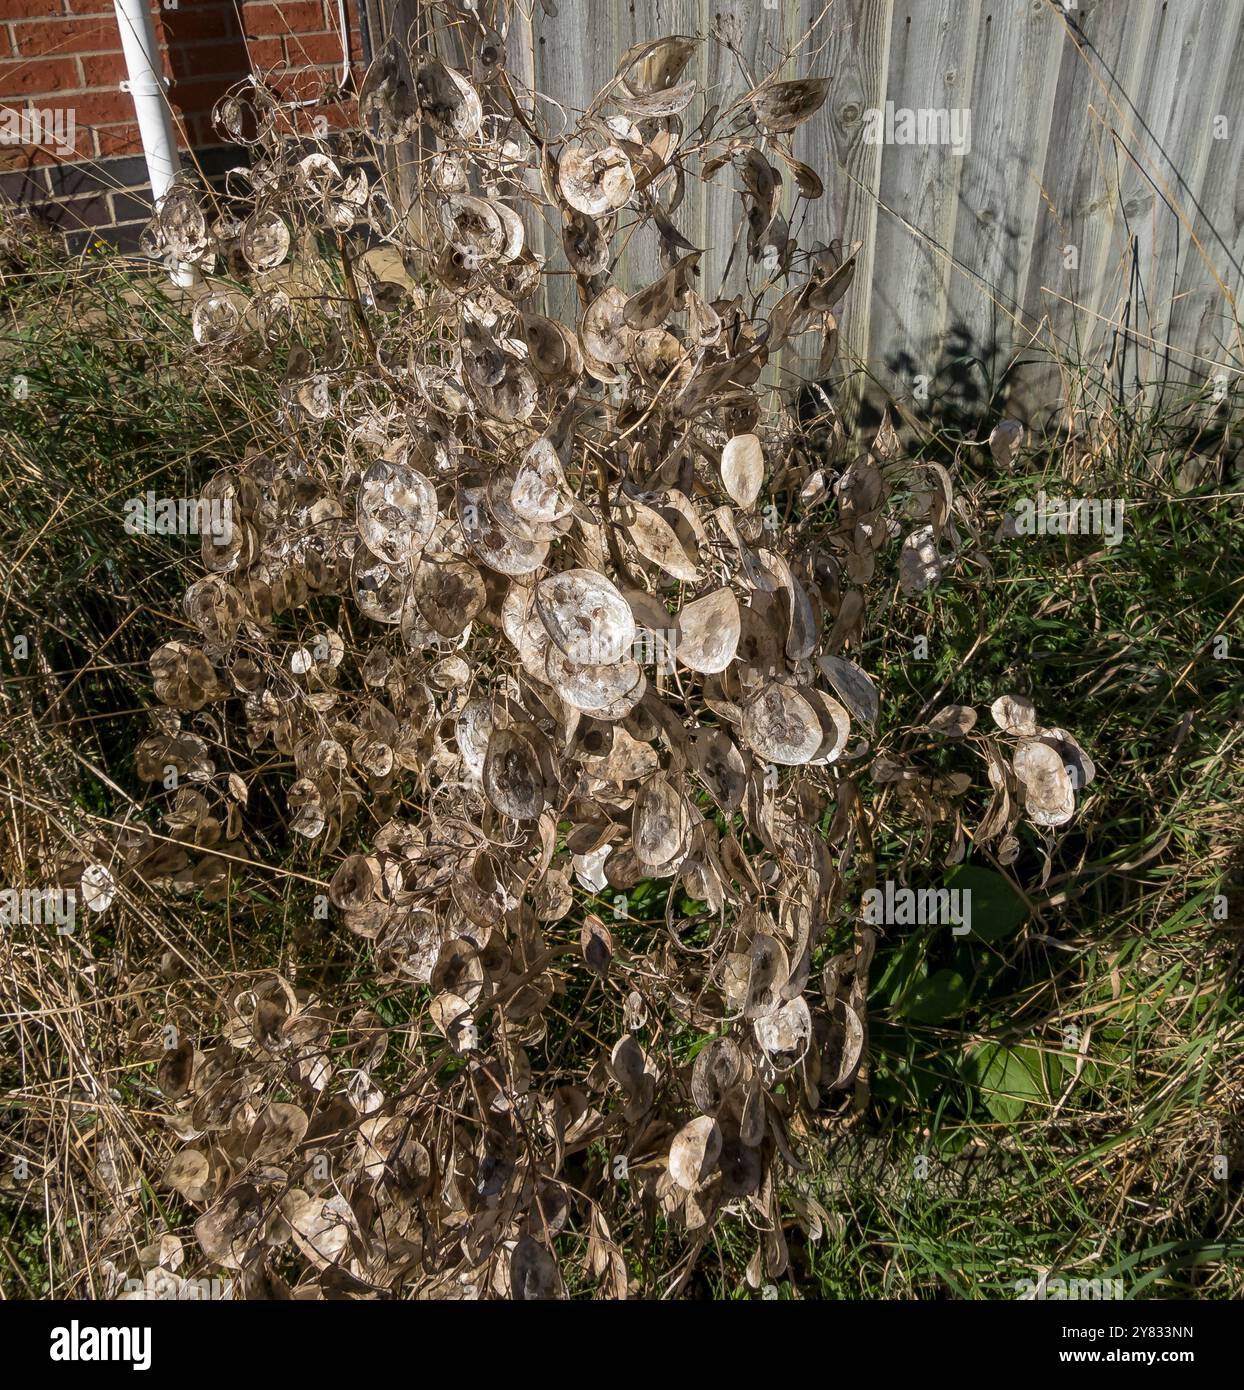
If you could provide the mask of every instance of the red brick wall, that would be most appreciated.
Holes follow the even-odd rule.
[[[0,144],[0,191],[31,204],[91,195],[95,201],[76,210],[90,215],[83,225],[96,227],[125,220],[115,194],[116,176],[105,181],[103,207],[84,161],[110,161],[101,168],[122,174],[121,185],[131,191],[143,184],[140,143],[131,98],[118,87],[126,73],[112,0],[0,0],[0,120],[11,119],[4,114],[25,109],[73,111],[75,132],[74,149],[69,155],[28,143]],[[308,98],[335,89],[343,65],[338,0],[224,0],[150,0],[177,132],[182,148],[202,151],[221,144],[209,117],[216,99],[251,70],[279,73],[279,84],[288,94]],[[362,70],[363,52],[355,0],[348,0],[349,54],[356,83]]]

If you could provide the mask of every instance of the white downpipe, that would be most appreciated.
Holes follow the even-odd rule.
[[[169,189],[179,169],[176,141],[150,11],[146,0],[113,0],[129,78],[125,86],[133,100],[154,202],[158,202]],[[174,263],[169,267],[174,284],[184,287],[194,284],[199,279],[195,267],[182,263]]]

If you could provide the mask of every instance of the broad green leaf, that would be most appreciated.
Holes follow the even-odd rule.
[[[936,1024],[961,1014],[966,1004],[968,991],[964,978],[956,971],[943,969],[936,972],[912,991],[903,1003],[900,1011],[913,1022]]]
[[[967,941],[974,940],[994,941],[1013,936],[1027,915],[1028,908],[1004,876],[994,871],[971,865],[962,865],[955,868],[947,877],[947,888],[970,891],[971,933],[960,939]]]
[[[905,999],[925,978],[927,967],[923,956],[924,942],[920,933],[916,932],[906,938],[898,948],[889,951],[879,975],[875,989],[875,994],[880,1004],[901,1010]]]
[[[1029,1102],[1045,1098],[1047,1091],[1042,1076],[1041,1054],[1031,1047],[1010,1048],[996,1043],[987,1043],[971,1049],[965,1060],[965,1069],[980,1093],[983,1102],[994,1118],[1004,1123],[1011,1123],[1018,1119]]]

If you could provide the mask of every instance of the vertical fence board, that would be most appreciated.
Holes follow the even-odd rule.
[[[882,385],[892,387],[896,368],[903,377],[919,371],[928,342],[940,336],[947,319],[953,245],[964,159],[953,156],[946,145],[885,144],[881,166],[880,197],[886,208],[878,216],[870,327],[870,354],[881,369]],[[893,16],[886,95],[897,111],[962,107],[971,91],[976,23],[980,10],[979,0],[930,0],[926,3],[896,5]]]
[[[1104,362],[1113,340],[1111,326],[1128,294],[1131,258],[1120,201],[1126,156],[1116,141],[1118,95],[1135,84],[1146,50],[1153,5],[1127,6],[1115,0],[1083,1],[1080,9],[1068,15],[1055,13],[1063,34],[1046,158],[1035,172],[1041,194],[1033,253],[1021,304],[1033,324],[1041,328],[1063,357],[1073,361]],[[1063,391],[1054,372],[1042,375],[1041,395],[1056,398]]]
[[[1244,287],[1244,84],[1238,77],[1244,63],[1244,8],[1230,0],[1215,0],[1221,26],[1214,40],[1217,68],[1203,69],[1204,50],[1193,51],[1186,82],[1203,85],[1212,96],[1199,116],[1204,125],[1187,129],[1177,150],[1187,148],[1197,157],[1195,172],[1188,176],[1187,200],[1190,219],[1168,331],[1170,340],[1180,348],[1179,361],[1189,375],[1215,375],[1218,367],[1244,368],[1237,314]]]
[[[826,104],[796,133],[795,154],[818,170],[826,185],[823,199],[807,207],[800,240],[829,242],[837,236],[846,247],[862,241],[854,287],[849,290],[840,313],[843,366],[848,359],[867,359],[870,355],[871,288],[874,276],[882,145],[865,143],[865,111],[885,105],[893,0],[836,0],[814,34],[815,43],[825,45],[818,56],[815,75],[829,75],[832,84]],[[804,0],[800,11],[802,33],[823,11],[821,0]],[[819,348],[814,342],[808,350],[814,354]]]
[[[1028,0],[1003,0],[985,6],[979,21],[971,91],[965,94],[971,115],[971,152],[963,159],[953,249],[955,264],[950,277],[949,311],[939,355],[937,388],[949,389],[967,405],[984,398],[1026,336],[1023,305],[1034,248],[1045,218],[1036,173],[1047,161],[1063,32],[1060,20],[1046,5],[1033,6]]]

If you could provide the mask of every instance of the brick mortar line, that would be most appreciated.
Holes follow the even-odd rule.
[[[117,84],[107,84],[91,87],[61,88],[42,93],[29,93],[16,97],[0,95],[0,109],[15,109],[13,103],[28,104],[32,103],[57,104],[54,99],[61,97],[69,98],[113,94],[120,96],[129,96]],[[336,73],[338,64],[333,63],[317,63],[288,68],[278,75],[288,77],[306,73]],[[184,89],[220,77],[229,77],[231,73],[202,73],[172,84],[168,90],[170,97],[175,94],[179,85]]]
[[[32,55],[0,56],[0,69],[5,64],[12,64],[14,69],[44,62],[60,62],[90,58],[119,56],[123,51],[119,45],[114,47]],[[292,34],[251,36],[245,42],[261,42],[274,39],[287,43],[308,39],[331,38],[339,42],[339,36],[335,31],[327,30]],[[233,39],[205,39],[183,40],[184,47],[237,47]],[[167,54],[168,48],[161,44],[161,54]]]
[[[289,40],[330,37],[340,42],[340,32],[334,29],[284,31],[268,34],[245,34],[201,35],[179,39],[176,34],[157,40],[157,47],[161,54],[166,54],[171,47],[237,46],[239,40],[244,44],[272,39]],[[19,64],[23,65],[62,61],[85,57],[108,56],[124,52],[119,37],[110,45],[87,50],[55,48],[33,54],[23,53],[18,49],[17,38],[13,36],[14,52],[0,55],[0,63]],[[12,21],[7,21],[10,31],[13,26]]]

